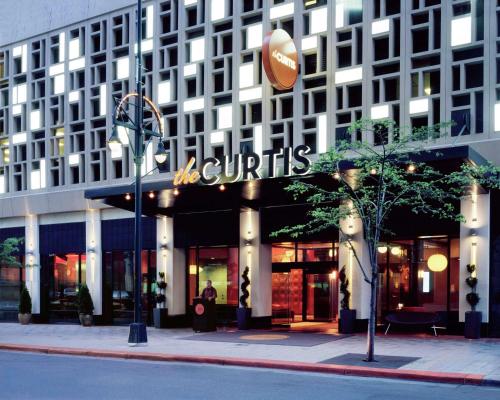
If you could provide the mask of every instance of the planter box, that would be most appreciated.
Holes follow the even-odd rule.
[[[478,311],[469,311],[465,313],[465,323],[464,334],[465,338],[472,339],[479,339],[480,337],[482,317],[482,313]]]
[[[159,329],[163,329],[168,327],[168,309],[166,308],[154,308],[153,311],[154,327]]]
[[[237,317],[237,325],[239,330],[246,330],[250,328],[251,322],[251,308],[238,308],[236,309]]]
[[[91,314],[79,314],[79,318],[81,325],[85,327],[89,327],[92,326],[93,322],[93,315]]]
[[[355,332],[356,320],[356,310],[340,310],[339,331],[339,333],[346,334],[350,334]]]
[[[18,316],[18,320],[20,324],[25,325],[29,324],[31,320],[32,315],[31,313],[23,314],[19,313]]]

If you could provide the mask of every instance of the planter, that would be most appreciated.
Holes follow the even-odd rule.
[[[79,314],[79,318],[81,325],[85,327],[89,327],[92,326],[93,322],[93,315],[91,314]]]
[[[166,308],[154,308],[153,311],[154,327],[158,329],[163,329],[168,327],[167,321],[168,317],[168,309]]]
[[[465,313],[465,320],[464,337],[470,339],[479,339],[480,337],[482,317],[482,313],[478,311],[469,311]]]
[[[20,324],[25,325],[26,325],[30,323],[32,314],[31,313],[21,314],[23,313],[18,313],[18,320]]]
[[[250,328],[251,322],[251,308],[243,308],[241,307],[236,309],[237,315],[237,326],[239,330],[246,330]]]
[[[342,310],[340,310],[339,331],[339,333],[346,334],[350,334],[355,332],[356,318],[356,310],[346,309]]]

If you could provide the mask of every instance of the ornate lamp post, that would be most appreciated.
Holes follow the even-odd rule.
[[[141,289],[142,280],[141,269],[142,231],[141,221],[142,211],[141,167],[144,159],[145,149],[153,138],[158,138],[158,144],[154,157],[158,164],[164,163],[168,157],[162,141],[163,133],[160,113],[151,100],[142,94],[142,55],[141,51],[142,31],[142,0],[137,0],[137,9],[136,25],[137,37],[137,50],[135,61],[136,92],[128,94],[119,101],[113,115],[113,127],[111,136],[107,142],[112,151],[121,147],[122,143],[118,131],[118,127],[123,127],[129,141],[134,158],[135,172],[135,214],[134,247],[134,321],[130,326],[128,344],[132,345],[147,344],[147,339],[146,325],[142,322]],[[157,122],[158,131],[151,130],[144,127],[144,102],[148,105]],[[124,106],[131,98],[135,98],[135,115],[134,119],[130,118]],[[129,131],[135,133],[133,141]]]

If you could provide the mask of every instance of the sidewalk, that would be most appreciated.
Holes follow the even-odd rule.
[[[399,335],[376,336],[376,353],[381,363],[343,364],[342,360],[363,358],[349,354],[365,353],[365,335],[341,336],[310,333],[267,331],[234,331],[211,333],[194,333],[189,329],[158,330],[148,327],[148,346],[132,347],[127,346],[128,327],[116,327],[112,326],[85,328],[75,325],[33,325],[24,326],[14,323],[0,323],[0,349],[41,351],[49,353],[74,354],[110,357],[152,359],[166,361],[200,362],[333,373],[421,380],[455,383],[488,384],[500,386],[500,339],[467,340],[456,336],[443,336],[439,337]],[[384,364],[384,356],[393,356],[397,364]]]

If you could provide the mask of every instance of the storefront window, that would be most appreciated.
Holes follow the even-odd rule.
[[[281,243],[274,243],[272,246],[272,262],[275,263],[311,262],[320,262],[337,261],[338,257],[338,243],[326,242],[301,242],[297,243],[293,242],[285,242]]]
[[[272,245],[272,262],[275,263],[295,262],[295,242],[285,242],[283,243],[276,243]]]
[[[216,300],[216,304],[238,306],[238,298],[239,266],[238,259],[239,253],[237,247],[211,247],[207,248],[190,249],[189,254],[188,266],[189,270],[189,288],[190,304],[192,304],[192,300],[195,294],[200,296],[206,285],[207,280],[211,280],[213,286],[217,291],[218,296]]]
[[[379,317],[385,312],[404,308],[431,312],[446,311],[458,311],[459,270],[459,239],[449,239],[445,237],[427,237],[421,239],[398,241],[387,243],[381,243],[378,249],[379,277],[380,278],[379,289],[378,313]]]
[[[18,307],[21,286],[24,279],[24,268],[17,266],[0,265],[0,310],[5,311],[17,311]],[[20,262],[20,257],[17,257],[18,262]]]
[[[53,269],[52,280],[49,291],[49,299],[51,311],[60,312],[62,313],[71,311],[73,312],[77,310],[77,295],[80,285],[86,282],[85,272],[86,270],[86,258],[85,254],[70,253],[68,254],[53,255],[51,265]]]
[[[331,261],[336,260],[338,252],[336,246],[334,249],[331,242],[311,242],[307,243],[298,243],[297,254],[297,262],[316,262]]]

